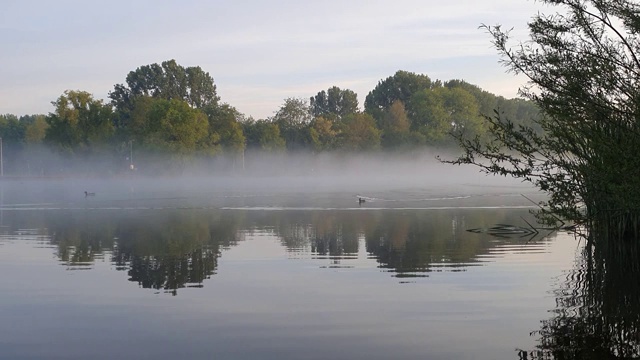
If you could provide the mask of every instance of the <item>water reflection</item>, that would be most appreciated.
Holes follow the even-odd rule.
[[[640,247],[636,241],[632,243],[610,244],[601,243],[596,246],[586,246],[574,269],[569,272],[564,282],[555,293],[557,306],[552,312],[554,317],[543,321],[541,329],[531,334],[540,338],[538,347],[532,351],[519,350],[519,359],[640,359]]]
[[[204,286],[205,281],[218,271],[218,260],[225,250],[240,244],[248,235],[265,233],[278,239],[289,254],[303,258],[326,260],[320,267],[337,268],[352,268],[350,261],[363,254],[385,272],[401,279],[424,277],[434,271],[461,271],[470,266],[478,265],[508,249],[522,247],[526,252],[539,250],[535,240],[527,244],[521,239],[500,239],[486,235],[469,233],[465,228],[486,226],[496,223],[520,223],[526,211],[501,210],[484,211],[463,209],[420,211],[379,210],[373,211],[281,211],[195,210],[169,209],[158,211],[112,211],[108,210],[86,211],[53,211],[5,212],[15,229],[33,228],[48,239],[61,263],[69,270],[90,270],[97,261],[109,261],[115,270],[127,272],[129,281],[138,283],[141,287],[159,290],[176,295],[179,288]]]
[[[241,240],[242,233],[237,231],[238,216],[227,214],[214,214],[201,212],[164,211],[143,213],[102,211],[81,213],[72,211],[56,212],[46,212],[8,213],[14,217],[11,222],[18,228],[25,226],[37,227],[48,236],[50,244],[54,246],[58,259],[70,270],[90,270],[96,261],[106,259],[111,262],[116,270],[126,271],[130,281],[136,282],[144,288],[163,290],[175,295],[180,287],[200,287],[204,281],[214,274],[222,248],[232,246]]]
[[[35,239],[53,248],[60,263],[70,270],[91,269],[100,261],[108,262],[116,270],[127,274],[126,279],[143,287],[176,295],[181,288],[207,286],[207,280],[219,272],[225,252],[246,242],[248,238],[262,234],[278,241],[284,251],[294,258],[313,259],[319,267],[333,269],[349,269],[364,257],[372,267],[378,267],[384,276],[395,276],[399,282],[422,281],[438,272],[464,271],[473,266],[480,266],[507,252],[544,252],[547,239],[497,238],[484,234],[470,233],[465,229],[487,227],[499,223],[520,225],[527,211],[501,210],[482,211],[461,209],[412,211],[394,210],[352,211],[267,211],[166,209],[159,211],[8,211],[3,214],[5,224],[11,224],[11,228],[4,228],[0,243],[23,238]],[[640,357],[640,246],[636,243],[617,246],[600,244],[595,247],[587,247],[554,293],[557,307],[532,335],[538,342],[537,348],[518,350],[519,359],[628,359]]]
[[[278,223],[277,232],[287,249],[292,252],[303,252],[307,249],[319,256],[326,256],[337,262],[355,257],[359,250],[359,238],[363,238],[367,253],[378,262],[380,268],[388,270],[392,275],[400,278],[413,277],[423,277],[433,271],[460,271],[470,266],[478,265],[503,251],[507,246],[510,250],[519,246],[528,251],[535,251],[541,249],[536,245],[545,240],[542,236],[536,239],[508,238],[499,238],[482,234],[476,234],[466,231],[468,224],[486,226],[496,223],[523,223],[521,216],[528,215],[526,211],[505,210],[501,211],[474,211],[457,209],[453,210],[423,211],[379,211],[357,212],[320,212],[309,214],[275,214],[276,219],[268,219]]]

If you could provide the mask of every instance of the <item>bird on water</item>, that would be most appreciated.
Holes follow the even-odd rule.
[[[84,191],[85,197],[94,196],[96,195],[95,192],[90,192]]]

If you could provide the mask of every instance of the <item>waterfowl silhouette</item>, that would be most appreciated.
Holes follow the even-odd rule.
[[[360,197],[358,197],[358,201],[359,205],[360,205],[366,202],[366,200],[364,198]]]
[[[93,196],[97,195],[93,192],[90,192],[84,191],[85,197]]]

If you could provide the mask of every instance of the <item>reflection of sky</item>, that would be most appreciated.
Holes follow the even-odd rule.
[[[0,42],[4,45],[0,57],[0,113],[46,113],[52,110],[50,103],[66,89],[81,89],[103,99],[116,83],[123,83],[127,73],[142,65],[173,59],[186,66],[200,66],[214,77],[223,101],[236,106],[241,112],[260,118],[272,116],[286,97],[309,97],[333,85],[354,90],[363,104],[366,95],[378,82],[400,69],[420,73],[442,80],[462,78],[496,94],[512,97],[524,80],[505,73],[487,34],[477,28],[482,22],[491,25],[502,23],[507,28],[515,27],[514,33],[520,41],[525,39],[526,23],[542,6],[537,2],[500,0],[488,2],[457,0],[441,2],[414,0],[392,1],[340,1],[304,2],[289,0],[267,1],[159,1],[143,0],[134,2],[118,0],[105,5],[91,2],[34,0],[4,0],[0,15]]]
[[[357,259],[340,261],[354,268],[327,268],[331,260],[297,254],[292,258],[276,237],[257,233],[222,253],[216,274],[200,289],[181,289],[177,297],[160,294],[127,281],[125,272],[115,271],[109,262],[99,260],[91,271],[68,271],[55,260],[51,249],[29,241],[5,241],[0,247],[0,273],[15,275],[0,277],[3,295],[0,299],[0,345],[6,358],[84,358],[105,359],[118,358],[319,359],[415,359],[481,359],[514,358],[514,347],[531,348],[534,340],[529,334],[554,306],[554,298],[548,293],[555,278],[571,266],[577,243],[570,237],[560,234],[556,240],[536,246],[542,251],[528,252],[516,247],[501,252],[481,266],[470,267],[463,272],[436,272],[405,285],[377,267],[376,261],[360,253]]]

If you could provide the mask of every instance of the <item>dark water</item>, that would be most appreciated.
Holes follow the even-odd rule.
[[[518,185],[437,187],[382,190],[381,186],[352,191],[356,187],[323,188],[324,180],[305,192],[300,182],[261,187],[251,180],[225,179],[224,184],[193,181],[177,190],[173,179],[159,186],[144,182],[123,181],[108,187],[102,182],[3,182],[0,213],[0,359],[192,359],[502,359],[583,357],[559,357],[561,346],[596,354],[594,349],[583,350],[601,336],[600,356],[614,346],[604,341],[625,329],[620,323],[636,321],[625,310],[638,303],[632,292],[618,291],[610,297],[593,295],[604,285],[616,287],[611,280],[589,281],[593,277],[582,244],[570,234],[541,231],[539,235],[471,233],[465,230],[503,224],[529,227],[531,203],[519,194],[536,195]],[[85,199],[82,190],[104,190]],[[626,307],[614,306],[619,299],[626,299]],[[613,306],[617,317],[605,320]],[[359,206],[356,195],[368,200]],[[592,300],[601,306],[592,313]]]

